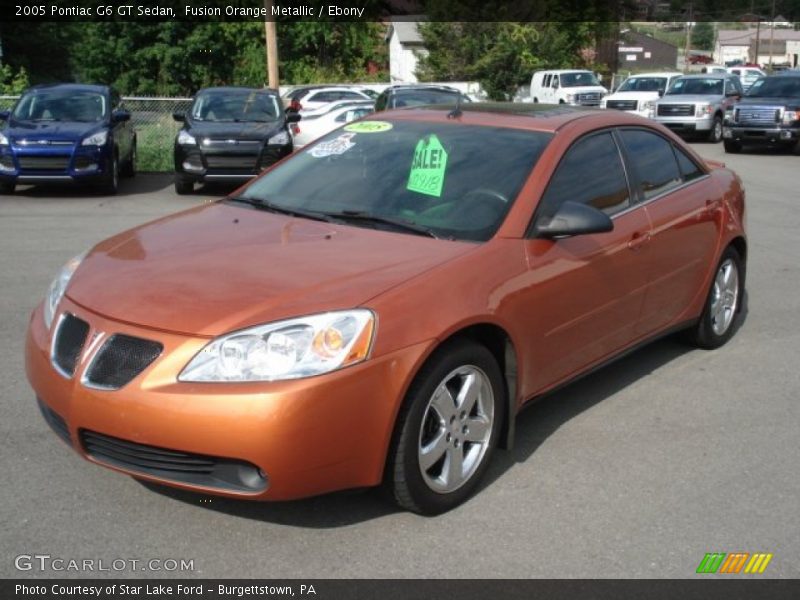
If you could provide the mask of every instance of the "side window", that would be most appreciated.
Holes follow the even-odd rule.
[[[621,130],[621,135],[637,177],[642,197],[646,200],[676,187],[682,183],[682,179],[671,143],[657,134],[642,130]]]
[[[381,111],[386,109],[387,105],[388,96],[388,92],[384,92],[378,96],[375,102],[375,111]]]
[[[690,157],[681,149],[673,145],[673,149],[677,158],[680,171],[684,181],[688,182],[701,177],[704,173]]]
[[[617,146],[610,132],[604,132],[579,140],[568,150],[558,166],[543,196],[538,213],[539,216],[552,217],[562,202],[569,201],[590,205],[609,215],[622,211],[630,205],[628,186]]]
[[[549,87],[550,85],[551,80],[551,76],[550,74],[546,74],[544,77],[543,87]]]

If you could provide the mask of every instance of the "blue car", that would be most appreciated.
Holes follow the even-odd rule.
[[[136,168],[136,135],[130,120],[130,113],[122,108],[120,95],[108,86],[72,84],[37,85],[27,90],[17,102],[12,110],[0,112],[0,193],[12,194],[17,184],[87,183],[99,186],[103,192],[113,194],[117,192],[120,176],[134,176]]]

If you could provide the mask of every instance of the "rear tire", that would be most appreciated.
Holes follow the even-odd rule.
[[[712,349],[722,346],[734,335],[740,315],[745,286],[745,267],[739,254],[734,247],[729,246],[722,255],[714,275],[702,314],[697,324],[687,332],[688,341],[701,348]]]
[[[725,153],[739,154],[742,150],[742,146],[741,142],[736,141],[732,140],[724,140],[723,142]]]
[[[468,340],[454,340],[436,351],[417,375],[407,395],[396,425],[387,465],[385,485],[398,505],[413,512],[431,515],[445,512],[464,502],[476,489],[490,462],[505,415],[505,387],[497,361],[485,347]]]
[[[0,194],[7,195],[11,195],[14,193],[16,185],[15,183],[0,183]]]
[[[187,195],[193,193],[194,185],[192,181],[184,179],[184,178],[176,174],[174,182],[174,186],[176,194],[181,195]]]

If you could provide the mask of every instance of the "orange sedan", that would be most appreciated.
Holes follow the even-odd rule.
[[[396,111],[346,125],[284,160],[231,196],[118,234],[66,264],[31,317],[26,348],[26,371],[46,420],[64,441],[89,461],[147,480],[213,494],[259,500],[293,499],[343,489],[384,484],[402,507],[429,515],[449,510],[475,491],[496,447],[512,445],[515,416],[524,405],[641,344],[676,330],[704,349],[720,346],[735,332],[743,298],[747,249],[742,181],[722,164],[706,162],[663,126],[623,113],[537,105],[472,105]]]

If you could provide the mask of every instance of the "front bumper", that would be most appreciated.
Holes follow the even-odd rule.
[[[714,121],[713,116],[706,116],[701,118],[691,117],[672,117],[654,116],[655,121],[674,131],[686,133],[699,132],[708,132],[712,129]]]
[[[72,377],[64,377],[50,362],[51,332],[44,327],[41,305],[31,315],[26,344],[26,372],[47,420],[62,439],[87,460],[142,479],[218,495],[263,500],[295,499],[342,489],[371,486],[380,483],[393,426],[410,377],[428,345],[420,344],[326,375],[290,381],[249,383],[188,383],[176,381],[178,373],[209,340],[142,328],[107,319],[63,298],[59,310],[72,313],[90,324],[87,340]],[[114,333],[158,341],[165,349],[149,367],[118,391],[104,390],[85,385],[82,379],[100,343],[93,341]],[[135,462],[138,455],[157,460],[161,454],[180,454],[242,468],[242,486],[231,486],[205,478],[178,476],[143,468]],[[111,449],[112,458],[118,446],[131,451],[120,460],[108,459],[109,453],[94,452],[97,443]]]
[[[196,183],[218,181],[247,181],[291,153],[293,149],[292,143],[281,145],[240,144],[227,148],[216,148],[209,150],[193,145],[176,145],[174,153],[174,169],[184,180]]]
[[[13,146],[0,146],[0,182],[19,184],[79,183],[90,183],[107,178],[111,165],[110,152],[106,147],[61,145],[44,148]]]
[[[779,128],[747,127],[728,124],[723,127],[723,138],[726,139],[748,144],[792,144],[800,141],[800,128]]]

